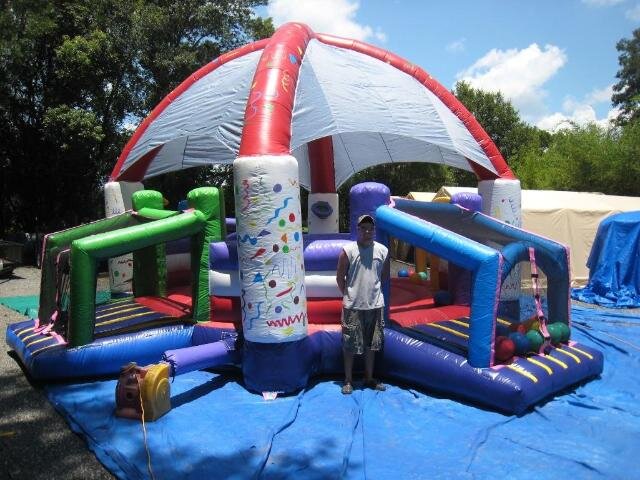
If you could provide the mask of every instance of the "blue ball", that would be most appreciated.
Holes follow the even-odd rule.
[[[402,269],[398,271],[398,277],[400,277],[404,278],[409,277],[409,273],[407,269]]]
[[[509,338],[514,342],[515,348],[515,353],[520,356],[525,355],[531,348],[531,343],[529,339],[525,334],[518,332],[514,332],[509,335]]]

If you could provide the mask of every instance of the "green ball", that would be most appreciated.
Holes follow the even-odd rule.
[[[566,323],[562,322],[557,322],[555,323],[559,326],[557,327],[560,331],[560,341],[561,343],[565,343],[569,341],[570,335],[570,329],[568,325]]]
[[[533,330],[529,330],[526,334],[526,336],[529,340],[530,344],[530,351],[536,353],[538,352],[544,341],[544,339],[541,333]]]
[[[547,328],[550,338],[552,344],[555,345],[559,344],[561,342],[562,334],[562,327],[560,322],[555,322],[547,325]]]

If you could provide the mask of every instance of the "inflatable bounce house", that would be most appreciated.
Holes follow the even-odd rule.
[[[392,279],[385,287],[387,310],[384,351],[376,364],[381,375],[507,412],[520,413],[538,401],[602,373],[602,353],[570,340],[569,256],[566,247],[519,229],[520,186],[489,136],[456,98],[419,67],[375,46],[313,32],[303,24],[284,24],[272,37],[222,55],[190,76],[154,109],[123,149],[106,187],[108,219],[49,235],[45,242],[39,318],[9,326],[6,339],[36,379],[114,374],[131,361],[143,365],[162,361],[173,376],[196,369],[230,365],[241,369],[246,388],[257,393],[290,393],[305,387],[314,374],[342,374],[340,319],[341,299],[334,277],[338,256],[344,244],[355,239],[355,219],[365,212],[376,217],[377,240],[388,244],[392,236],[424,252],[420,273]],[[407,161],[440,163],[476,172],[480,196],[436,202],[420,202],[391,197],[387,187],[379,183],[358,184],[350,191],[350,232],[339,233],[338,187],[353,174],[371,165]],[[235,232],[228,231],[221,193],[213,186],[190,191],[185,205],[175,211],[164,210],[160,192],[139,190],[142,180],[179,169],[219,163],[234,164]],[[132,279],[133,295],[95,305],[96,264],[110,259],[113,279]],[[299,188],[309,189],[308,233],[303,231]]]

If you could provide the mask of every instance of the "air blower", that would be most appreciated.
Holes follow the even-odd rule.
[[[148,421],[155,421],[171,409],[170,398],[169,364],[163,362],[143,367],[138,366],[134,361],[122,367],[116,388],[116,416],[133,419]]]

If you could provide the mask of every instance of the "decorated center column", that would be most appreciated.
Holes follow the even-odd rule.
[[[299,374],[291,371],[291,364],[302,363],[287,361],[288,355],[297,355],[297,342],[307,336],[307,321],[300,197],[297,160],[291,155],[273,156],[264,155],[251,157],[240,157],[234,163],[234,186],[237,226],[238,260],[241,291],[241,312],[245,346],[243,370],[248,388],[255,391],[291,391],[305,385],[308,378],[298,378]]]
[[[478,192],[482,197],[483,213],[520,229],[522,225],[521,204],[521,188],[520,181],[516,179],[501,179],[478,181]],[[521,286],[521,271],[520,266],[515,266],[502,285],[500,297],[501,303],[499,314],[514,318],[519,318],[520,314],[519,302]]]

